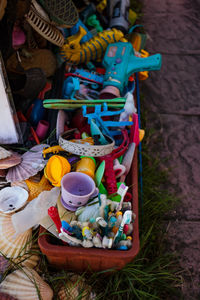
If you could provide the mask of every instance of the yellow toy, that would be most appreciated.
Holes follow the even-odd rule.
[[[65,43],[61,49],[61,54],[65,59],[68,62],[75,64],[87,63],[92,60],[95,61],[101,61],[101,60],[108,45],[112,43],[120,41],[125,42],[128,41],[124,38],[124,34],[121,31],[114,28],[110,30],[106,30],[99,33],[94,37],[87,42],[80,44],[82,37],[88,32],[81,26],[78,33],[72,36],[68,37],[65,41]]]
[[[77,163],[76,168],[76,172],[81,172],[86,174],[94,179],[94,175],[96,166],[96,162],[94,158],[92,157],[82,156],[80,161]]]
[[[70,142],[81,144],[87,144],[94,145],[94,141],[92,137],[88,137],[84,139],[71,139]]]
[[[146,80],[149,76],[149,72],[147,71],[141,71],[143,72],[139,72],[139,80]],[[143,57],[144,58],[149,56],[149,53],[143,49],[141,51],[141,57]]]
[[[42,191],[48,191],[52,189],[53,187],[45,177],[44,174],[42,178],[39,182],[35,182],[28,179],[29,180],[25,180],[27,187],[28,185],[29,192],[29,196],[28,201],[30,201],[37,197]]]
[[[61,151],[66,151],[58,145],[57,145],[55,146],[54,146],[46,148],[43,149],[43,158],[46,158],[46,155],[49,153],[57,153]]]
[[[104,0],[100,1],[100,2],[96,7],[97,11],[100,13],[102,13],[105,8],[107,4],[107,0]]]
[[[47,164],[44,170],[44,174],[46,178],[50,181],[53,186],[61,187],[61,180],[63,176],[71,171],[71,166],[66,158],[63,157],[58,155],[54,155],[49,159]]]

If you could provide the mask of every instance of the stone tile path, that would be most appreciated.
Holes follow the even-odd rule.
[[[163,168],[170,167],[170,183],[169,190],[181,199],[180,203],[176,210],[169,215],[169,225],[168,229],[169,237],[169,248],[174,251],[180,254],[180,263],[184,271],[183,273],[184,281],[182,289],[184,299],[191,300],[200,300],[200,0],[143,0],[143,22],[148,38],[146,49],[152,54],[157,53],[161,53],[163,58],[163,63],[161,71],[157,72],[151,72],[150,77],[147,81],[142,84],[142,89],[145,95],[145,107],[149,110],[147,127],[156,129],[156,136],[162,137],[162,141],[156,144],[152,141],[152,147],[160,154]]]

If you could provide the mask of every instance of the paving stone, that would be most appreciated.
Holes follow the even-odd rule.
[[[152,138],[149,145],[150,150],[153,155],[158,155],[161,159],[161,169],[170,169],[169,178],[170,183],[166,188],[180,199],[180,204],[172,214],[173,217],[181,219],[182,218],[188,220],[200,220],[200,206],[199,195],[200,173],[200,118],[196,116],[187,117],[183,116],[158,114],[148,112],[147,127],[155,130],[155,133]]]
[[[170,251],[177,254],[180,258],[180,264],[183,269],[181,276],[183,277],[183,281],[182,290],[184,295],[184,299],[191,300],[196,299],[194,300],[200,299],[200,257],[199,253],[200,245],[200,238],[199,240],[200,232],[200,222],[190,222],[177,221],[173,222],[168,222],[168,236],[169,242],[168,246]]]
[[[200,66],[199,62],[200,56],[181,56],[177,55],[169,56],[163,55],[163,60],[162,67],[160,71],[154,71],[150,72],[149,77],[146,81],[140,83],[141,88],[144,94],[148,95],[147,103],[150,110],[161,113],[183,114],[188,115],[200,115],[200,101],[199,92]]]
[[[143,11],[145,14],[152,15],[150,14],[154,15],[164,13],[174,13],[178,14],[192,11],[197,11],[198,13],[199,5],[199,1],[197,0],[178,0],[174,1],[168,0],[164,0],[160,1],[156,0],[151,0],[151,2],[148,1],[150,0],[142,0],[143,4]],[[159,1],[159,5],[158,3]]]
[[[144,6],[144,10],[143,23],[145,27],[145,30],[149,38],[146,45],[150,52],[172,53],[193,54],[200,54],[199,47],[200,37],[199,33],[200,27],[200,3],[196,3],[196,1],[170,1],[172,0],[164,1],[158,1],[154,0],[150,5],[149,3]]]

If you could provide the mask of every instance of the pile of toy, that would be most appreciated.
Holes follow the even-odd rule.
[[[139,128],[135,94],[135,89],[139,81],[148,78],[148,71],[161,69],[161,54],[150,55],[143,50],[145,35],[140,33],[140,26],[134,25],[137,16],[131,8],[129,0],[123,1],[66,1],[40,0],[14,1],[15,9],[11,11],[11,1],[5,2],[0,15],[0,26],[6,25],[5,29],[13,45],[5,46],[2,50],[1,78],[7,92],[9,87],[6,77],[6,71],[11,89],[13,99],[5,95],[11,117],[10,126],[14,124],[12,132],[1,126],[0,135],[0,207],[0,250],[2,257],[10,259],[15,263],[21,263],[27,274],[42,282],[38,275],[31,271],[38,261],[38,255],[26,256],[27,251],[36,247],[32,240],[33,232],[40,224],[61,244],[76,247],[127,250],[131,248],[134,241],[133,223],[136,217],[132,207],[135,200],[129,188],[132,184],[130,172],[136,148],[144,136],[144,131]],[[9,289],[5,280],[0,286],[3,293]],[[37,299],[36,295],[32,298],[22,293],[18,299]],[[42,299],[51,299],[52,295],[49,291]],[[18,269],[19,276],[24,276]]]

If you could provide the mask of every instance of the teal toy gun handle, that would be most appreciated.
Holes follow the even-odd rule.
[[[103,65],[106,69],[106,73],[104,79],[103,87],[110,86],[115,86],[119,90],[122,94],[124,89],[128,84],[128,79],[133,73],[145,71],[160,70],[162,62],[162,58],[160,54],[156,54],[145,58],[136,56],[132,44],[128,42],[127,43],[121,42],[116,43],[110,44],[107,48],[103,61]]]
[[[162,57],[160,54],[156,54],[149,57],[141,58],[142,57],[132,56],[131,59],[130,63],[128,66],[128,71],[127,69],[128,76],[132,75],[134,73],[138,72],[147,71],[160,70],[162,62]]]

